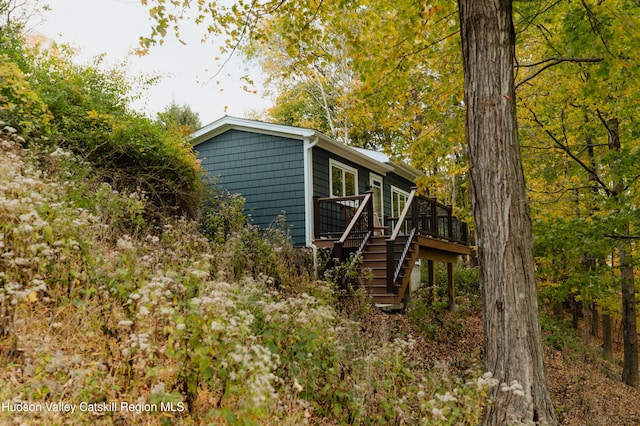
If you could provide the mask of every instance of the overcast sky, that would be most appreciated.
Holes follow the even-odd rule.
[[[247,84],[240,78],[246,74],[258,84],[260,78],[257,70],[243,63],[240,57],[233,58],[216,77],[222,61],[215,62],[214,58],[219,51],[218,46],[202,45],[199,41],[202,29],[183,25],[182,32],[188,42],[187,47],[168,37],[163,46],[155,46],[147,56],[140,57],[130,54],[137,46],[139,37],[150,34],[146,10],[140,4],[140,0],[42,0],[42,3],[48,3],[52,10],[44,14],[44,22],[38,23],[32,31],[54,40],[73,45],[81,50],[80,61],[88,62],[94,56],[105,53],[107,64],[116,65],[127,59],[129,75],[134,76],[142,74],[159,74],[163,76],[162,82],[151,88],[141,102],[134,104],[134,108],[154,118],[156,113],[162,110],[174,100],[179,104],[186,104],[199,114],[203,125],[215,120],[226,114],[241,117],[252,110],[260,111],[268,107],[269,101],[263,98],[261,93],[255,94],[248,93],[241,88]]]

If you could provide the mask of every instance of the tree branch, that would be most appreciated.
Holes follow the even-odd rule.
[[[587,172],[601,187],[607,194],[609,196],[613,195],[613,193],[609,187],[601,180],[594,170],[593,170],[579,158],[566,146],[549,130],[545,128],[544,124],[540,122],[537,116],[534,111],[529,108],[534,120],[547,135],[552,139],[554,143]]]
[[[536,63],[523,65],[516,65],[517,68],[526,68],[535,67],[546,63],[546,65],[542,67],[538,70],[529,76],[524,79],[515,86],[516,90],[522,85],[531,80],[540,74],[545,70],[551,67],[565,62],[578,63],[594,63],[601,62],[604,58],[569,58],[557,57],[543,60]]]

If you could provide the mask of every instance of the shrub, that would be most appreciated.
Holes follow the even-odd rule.
[[[311,277],[313,264],[310,252],[304,248],[294,247],[287,231],[285,213],[278,216],[269,228],[262,229],[249,223],[244,215],[244,199],[238,194],[232,194],[213,186],[201,220],[203,232],[219,252],[217,267],[227,279],[238,279],[246,275],[256,278],[263,276],[270,276],[271,283],[275,288],[290,287],[296,283],[305,282]]]
[[[24,74],[17,64],[11,61],[8,55],[0,51],[0,120],[4,123],[1,127],[7,125],[15,128],[22,137],[36,137],[48,133],[51,117],[47,107],[38,94],[31,86]]]
[[[201,219],[201,225],[202,231],[209,239],[214,244],[220,245],[226,243],[230,236],[243,228],[247,222],[246,218],[243,213],[245,200],[238,194],[231,194],[216,186],[212,181]]]
[[[75,65],[73,50],[57,46],[47,51],[27,51],[4,42],[0,47],[0,119],[17,129],[26,139],[39,141],[53,148],[61,147],[80,155],[95,166],[102,178],[116,190],[129,192],[133,189],[147,196],[146,213],[149,219],[158,220],[158,211],[193,216],[199,215],[204,188],[201,169],[188,139],[180,133],[164,129],[162,125],[129,110],[130,85],[125,75],[118,69],[102,71],[100,57],[91,65]]]
[[[462,262],[457,262],[454,268],[454,281],[456,292],[477,300],[480,296],[480,282],[479,269],[466,267]],[[436,270],[436,279],[437,293],[434,299],[439,300],[447,297],[447,268],[445,263],[441,262],[434,262]],[[428,282],[426,262],[422,262],[421,275],[420,280],[423,286]]]
[[[69,403],[124,400],[157,403],[166,401],[186,408],[183,412],[102,413],[99,418],[87,413],[22,412],[21,422],[56,423],[199,424],[203,423],[278,424],[324,423],[361,425],[375,423],[416,424],[478,423],[487,387],[475,380],[455,378],[443,364],[425,366],[422,350],[412,336],[364,335],[364,315],[357,321],[343,317],[336,311],[337,290],[332,283],[311,280],[295,272],[282,273],[289,248],[281,225],[271,240],[250,227],[233,230],[227,241],[219,245],[205,239],[195,221],[166,217],[161,229],[146,225],[138,212],[146,199],[102,184],[91,192],[91,165],[58,148],[49,152],[24,151],[13,136],[0,142],[0,249],[2,256],[0,275],[0,355],[4,363],[0,380],[0,399],[33,402],[64,400]],[[242,275],[258,272],[258,277],[242,276],[225,281],[216,273],[234,257],[246,255],[239,245],[242,240],[263,245],[256,253],[269,258],[245,264]],[[274,262],[282,284],[259,272]],[[0,423],[14,420],[17,413],[0,412]],[[127,218],[138,225],[119,228],[111,225]],[[236,250],[223,263],[218,257],[232,247]],[[47,163],[46,174],[35,167]]]

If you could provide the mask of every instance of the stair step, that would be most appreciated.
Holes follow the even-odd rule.
[[[401,301],[397,300],[400,299],[398,295],[387,293],[383,294],[376,294],[373,299],[376,304],[397,304]]]
[[[364,260],[362,264],[364,268],[365,267],[372,268],[385,269],[387,268],[387,264],[386,260],[380,259],[373,259],[371,260]]]
[[[375,298],[379,295],[388,294],[388,291],[385,284],[385,286],[368,287],[368,293]]]
[[[373,277],[367,288],[372,300],[383,309],[400,309],[403,307],[402,302],[402,297],[408,284],[407,276],[409,271],[412,267],[411,263],[417,256],[417,245],[413,244],[409,247],[405,260],[400,269],[398,280],[395,287],[396,294],[388,292],[387,283],[387,242],[388,236],[374,236],[369,239],[362,252],[363,260],[362,267],[370,270]],[[406,238],[399,240],[399,244],[394,245],[394,254],[397,259],[404,249],[404,245]]]
[[[376,303],[375,306],[380,309],[387,312],[400,310],[404,308],[404,303]]]
[[[386,251],[365,251],[367,250],[363,251],[363,257],[365,260],[370,259],[382,259],[386,260],[387,255]]]

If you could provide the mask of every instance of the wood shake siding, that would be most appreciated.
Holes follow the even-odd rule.
[[[230,193],[239,193],[246,199],[245,213],[251,216],[253,223],[264,229],[272,225],[279,214],[284,211],[286,219],[286,225],[290,232],[294,244],[301,245],[305,244],[304,165],[302,141],[283,137],[233,130],[228,131],[200,144],[196,148],[202,161],[202,166],[208,171],[210,176],[216,177],[218,183]]]

